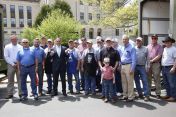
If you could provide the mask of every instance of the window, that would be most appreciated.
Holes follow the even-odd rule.
[[[19,6],[18,9],[19,7],[19,27],[24,27],[24,13],[23,6]]]
[[[81,0],[80,1],[80,5],[83,5],[83,1]]]
[[[90,13],[88,14],[89,20],[92,20],[92,13]]]
[[[29,6],[27,6],[27,19],[32,19],[32,8]]]
[[[19,6],[19,19],[24,19],[24,17],[23,6]]]
[[[4,27],[7,27],[7,18],[3,18]]]
[[[16,31],[11,31],[11,34],[16,34]]]
[[[6,9],[6,5],[4,3],[3,5],[3,18],[7,18]]]
[[[94,30],[95,29],[91,28],[89,30],[89,38],[92,39],[93,39],[94,35],[93,36]]]
[[[11,18],[11,27],[16,27],[16,19],[15,18]]]
[[[9,32],[5,31],[4,30],[4,34],[7,34]]]
[[[32,27],[32,8],[29,6],[27,6],[27,23],[29,27]]]
[[[97,20],[100,20],[100,14],[97,14]]]
[[[102,30],[103,29],[99,28],[97,30],[97,36],[101,36],[102,32]]]
[[[27,22],[28,26],[31,27],[32,27],[32,19],[28,19]]]
[[[84,27],[81,31],[81,37],[85,37],[86,29]]]
[[[20,27],[24,27],[24,19],[19,19],[19,25]]]
[[[11,18],[15,18],[15,5],[10,5],[10,8]]]
[[[84,20],[84,13],[82,11],[80,14],[80,20]]]
[[[116,29],[115,32],[116,36],[119,36],[119,29]]]

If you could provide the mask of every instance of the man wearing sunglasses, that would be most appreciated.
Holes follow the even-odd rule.
[[[152,35],[151,40],[151,45],[150,43],[147,47],[148,51],[149,63],[150,63],[147,69],[148,75],[149,87],[149,91],[151,91],[152,76],[153,74],[154,81],[156,88],[156,98],[160,98],[161,90],[160,76],[161,68],[161,58],[163,50],[162,46],[158,44],[158,36],[156,35]]]
[[[23,49],[22,48],[19,52],[18,50],[17,57],[17,66],[18,70],[20,73],[21,82],[21,86],[22,94],[21,101],[23,101],[27,100],[28,93],[27,89],[27,85],[26,83],[28,74],[30,76],[31,82],[32,93],[34,97],[35,100],[38,100],[37,87],[36,88],[35,75],[36,77],[35,73],[37,72],[38,60],[33,49],[29,47],[29,43],[28,39],[22,39],[22,43]]]

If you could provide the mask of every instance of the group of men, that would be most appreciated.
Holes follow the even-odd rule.
[[[62,88],[62,94],[67,97],[66,86],[66,77],[67,75],[68,89],[71,94],[80,94],[83,89],[85,95],[96,95],[96,88],[101,94],[102,99],[106,98],[107,103],[110,99],[113,103],[118,93],[122,95],[120,99],[130,102],[135,99],[134,88],[134,80],[139,98],[142,98],[146,101],[150,100],[152,79],[153,77],[156,88],[156,98],[161,98],[170,101],[176,101],[176,48],[171,44],[175,42],[175,40],[167,36],[163,41],[165,48],[156,42],[158,41],[158,35],[153,35],[151,38],[151,43],[147,47],[143,46],[143,40],[140,36],[136,40],[136,44],[134,45],[129,41],[129,37],[126,35],[122,35],[123,45],[119,45],[118,40],[109,38],[104,39],[98,36],[94,45],[92,41],[85,38],[81,38],[81,43],[77,40],[68,39],[68,48],[61,45],[62,38],[56,38],[53,42],[52,38],[47,40],[44,36],[41,40],[37,38],[33,40],[33,46],[29,47],[29,39],[22,39],[20,46],[17,42],[17,37],[14,35],[11,36],[11,43],[5,46],[4,51],[4,55],[5,59],[8,64],[8,84],[7,86],[8,94],[6,98],[9,99],[13,97],[14,83],[14,74],[16,73],[18,85],[18,93],[21,101],[27,100],[28,92],[26,84],[27,77],[29,74],[31,81],[32,95],[36,101],[38,100],[38,96],[43,96],[43,79],[44,71],[46,74],[48,87],[47,94],[51,94],[52,97],[58,95],[58,79],[61,78]],[[107,72],[107,76],[114,76],[115,80],[112,85],[102,78],[102,71],[106,61],[113,69],[113,75]],[[160,74],[161,70],[166,90],[166,96],[161,96],[161,91]],[[73,75],[75,79],[75,93],[73,87]],[[141,81],[142,81],[143,88],[141,88]],[[38,77],[38,82],[35,81]]]

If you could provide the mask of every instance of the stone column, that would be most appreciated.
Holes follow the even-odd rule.
[[[175,40],[176,38],[176,1],[174,0],[170,0],[170,33]]]

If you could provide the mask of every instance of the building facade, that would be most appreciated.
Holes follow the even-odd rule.
[[[5,42],[6,44],[9,40],[8,39],[11,34],[15,34],[18,35],[19,38],[21,38],[21,34],[23,31],[24,27],[28,27],[27,26],[31,27],[35,21],[35,19],[38,13],[39,13],[42,6],[42,5],[47,4],[53,4],[55,0],[1,0],[0,3],[1,4],[3,5],[3,13],[4,13],[3,17],[4,27]],[[79,0],[65,0],[71,7],[72,12],[75,19],[76,20],[82,23],[84,27],[82,30],[82,34],[87,38],[90,39],[94,39],[98,36],[107,37],[114,37],[121,38],[121,36],[123,33],[123,29],[116,29],[99,26],[91,25],[89,25],[89,22],[96,19],[100,19],[101,18],[101,14],[100,11],[96,5],[84,3],[83,1]]]

